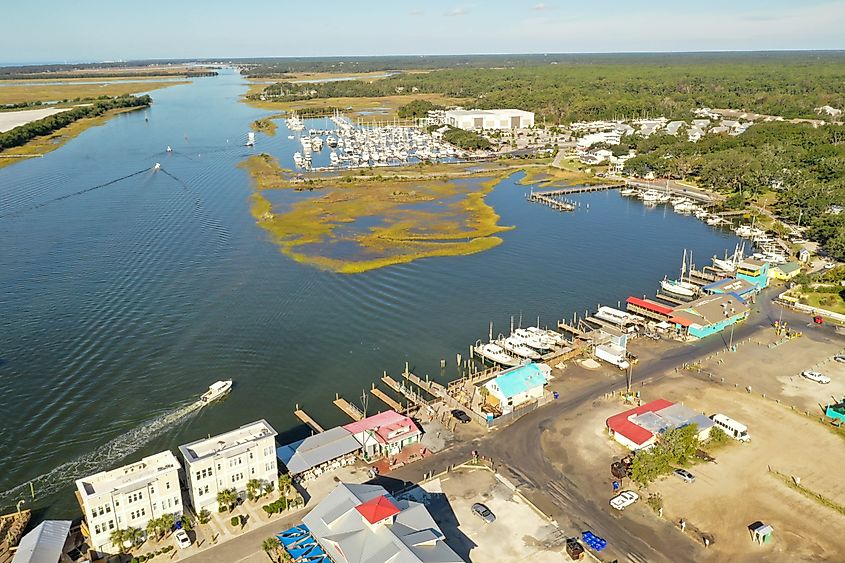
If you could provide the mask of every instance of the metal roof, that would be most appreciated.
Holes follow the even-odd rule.
[[[277,456],[292,474],[297,474],[334,460],[360,449],[361,445],[350,432],[342,427],[335,427],[299,441],[285,445],[277,449]]]
[[[445,543],[445,536],[423,505],[409,500],[398,500],[390,496],[382,486],[373,485],[340,484],[302,520],[332,560],[341,563],[462,563],[462,559]],[[361,505],[381,497],[391,502],[397,512],[390,517],[370,524],[358,509]]]
[[[494,382],[499,388],[503,396],[507,398],[513,397],[519,394],[544,385],[548,382],[548,375],[535,363],[531,363],[509,370],[495,378]]]
[[[22,537],[14,557],[11,563],[57,563],[61,558],[71,525],[71,521],[46,520]]]

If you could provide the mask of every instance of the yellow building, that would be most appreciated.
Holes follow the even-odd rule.
[[[799,274],[801,268],[799,264],[794,262],[790,262],[773,267],[769,271],[769,277],[778,280],[785,281],[790,280]]]

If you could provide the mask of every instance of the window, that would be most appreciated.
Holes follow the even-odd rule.
[[[201,476],[201,472],[199,471],[197,471],[196,474],[196,480],[200,480]]]
[[[145,516],[145,508],[141,508],[141,512],[140,510],[142,516]]]
[[[109,530],[113,530],[115,526],[114,525],[114,521],[110,519],[108,523],[108,528]]]
[[[155,491],[154,492],[154,487],[150,486],[149,492],[151,496],[152,495],[153,495]]]
[[[106,505],[105,509],[106,513],[110,513],[111,511],[111,505]]]
[[[169,481],[167,482],[166,483],[166,490],[169,490],[171,485]]]
[[[180,502],[178,497],[174,497],[174,506],[179,506],[179,502]],[[208,487],[206,485],[206,491]]]
[[[253,458],[253,453],[251,450],[249,453],[249,459],[252,460]]]
[[[104,514],[104,510],[103,506],[99,506],[101,507],[98,507],[98,515],[101,516]]]
[[[251,474],[254,475],[255,473],[255,468],[253,468],[255,467],[251,468]]]
[[[207,495],[209,492],[209,487],[210,486],[206,485],[204,491]]]
[[[202,496],[203,492],[203,488],[201,487],[197,489],[197,496]]]
[[[95,532],[96,534],[100,534],[101,532],[100,525],[98,524],[96,525],[95,526]]]

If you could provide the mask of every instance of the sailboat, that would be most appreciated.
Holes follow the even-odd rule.
[[[682,264],[680,279],[678,280],[669,280],[668,278],[664,278],[661,282],[661,288],[665,291],[677,295],[685,297],[694,297],[697,293],[699,289],[698,286],[688,281],[684,281],[684,274],[687,273],[687,252],[685,248]],[[690,265],[690,271],[692,268]]]

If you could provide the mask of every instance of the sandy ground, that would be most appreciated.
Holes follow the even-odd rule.
[[[769,467],[787,475],[799,476],[803,485],[845,506],[845,486],[838,477],[845,460],[843,439],[819,423],[816,416],[803,415],[769,395],[766,399],[756,389],[750,394],[740,385],[716,382],[682,372],[659,384],[642,387],[643,399],[667,398],[707,414],[722,412],[747,424],[753,440],[747,444],[732,442],[715,453],[718,462],[693,465],[696,482],[690,485],[669,476],[638,492],[644,500],[650,492],[660,492],[664,498],[664,512],[662,520],[642,501],[618,514],[605,503],[613,495],[608,463],[628,452],[606,436],[605,419],[625,408],[619,398],[599,399],[556,420],[542,440],[546,455],[585,492],[600,501],[633,533],[645,526],[660,534],[682,534],[677,524],[683,517],[688,523],[686,534],[691,540],[689,553],[675,553],[677,561],[804,561],[837,560],[845,550],[845,536],[829,531],[845,529],[845,517],[792,490],[768,471]],[[761,365],[784,374],[809,367],[832,354],[840,342],[803,342],[801,358],[795,359],[796,351],[783,346],[773,349],[748,342],[766,356],[766,362],[752,369],[753,355],[741,354],[719,366],[726,377],[760,378]],[[774,543],[758,547],[750,539],[747,526],[758,519],[770,524],[775,528]],[[793,384],[803,392],[800,396],[817,398],[819,384],[798,382]],[[772,374],[764,385],[795,391],[780,380],[789,376]],[[704,534],[713,538],[707,550],[701,540]],[[845,374],[826,369],[831,377],[845,379]],[[628,482],[623,487],[637,489]]]
[[[467,561],[504,563],[528,561],[561,562],[570,560],[563,552],[565,538],[555,525],[550,523],[523,500],[495,478],[491,472],[480,470],[457,471],[421,486],[436,499],[440,495],[442,502],[427,502],[434,517],[443,530],[449,545]],[[471,505],[477,502],[484,503],[496,516],[496,522],[487,524],[471,513]]]
[[[49,108],[45,109],[26,110],[5,112],[0,112],[0,133],[8,131],[22,125],[59,113],[66,111],[72,108]]]

